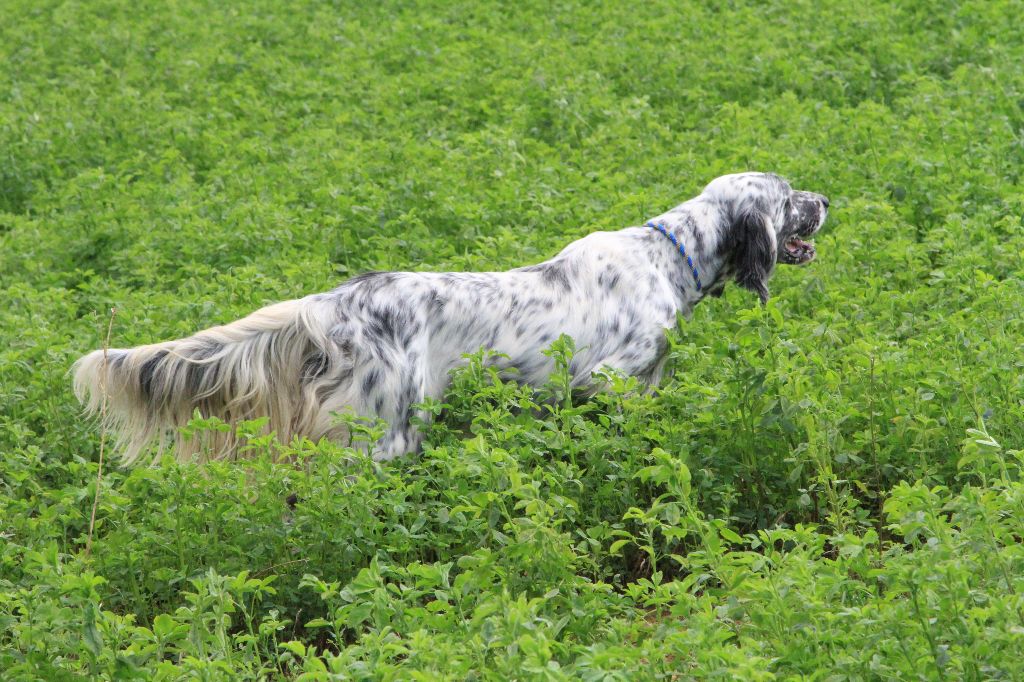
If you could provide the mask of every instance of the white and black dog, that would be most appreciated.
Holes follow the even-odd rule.
[[[815,257],[814,247],[803,240],[819,230],[827,215],[828,199],[819,194],[795,190],[774,174],[744,173],[717,177],[696,197],[638,227],[594,233],[574,242],[548,261],[502,273],[428,273],[378,272],[356,276],[332,291],[265,307],[240,320],[200,332],[188,338],[123,350],[94,351],[75,364],[74,391],[93,413],[103,411],[127,462],[138,460],[152,441],[174,439],[180,459],[196,456],[201,446],[179,431],[195,411],[230,422],[263,417],[282,441],[297,436],[346,440],[348,430],[332,413],[347,411],[384,419],[390,426],[375,449],[375,457],[385,460],[419,448],[421,436],[410,422],[416,404],[428,397],[440,400],[449,382],[449,371],[464,362],[464,355],[486,348],[504,355],[492,359],[517,379],[532,385],[542,384],[553,370],[553,360],[541,352],[563,332],[575,339],[577,350],[571,368],[574,386],[585,389],[593,385],[593,373],[604,366],[655,384],[660,378],[666,355],[665,331],[707,295],[719,296],[730,279],[768,300],[767,282],[776,263],[805,264]],[[228,432],[202,444],[207,458],[237,455],[235,438]]]

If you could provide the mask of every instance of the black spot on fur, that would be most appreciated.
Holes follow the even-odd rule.
[[[543,281],[549,285],[561,289],[568,289],[570,281],[567,266],[564,261],[557,260],[522,269],[522,270],[539,272]]]
[[[151,401],[153,397],[153,385],[156,378],[156,374],[159,366],[168,353],[168,350],[160,350],[152,357],[143,363],[139,370],[139,380],[141,393],[145,400]]]
[[[326,354],[319,352],[315,352],[304,361],[300,377],[303,382],[308,383],[320,378],[326,373],[329,367],[329,360]]]
[[[204,361],[223,351],[224,347],[224,344],[214,341],[206,341],[202,346],[194,351],[191,356],[191,360]]]
[[[431,290],[428,295],[425,296],[425,307],[430,313],[435,315],[441,312],[447,303],[447,299],[443,298],[436,290]]]
[[[365,330],[366,334],[374,341],[378,343],[394,340],[398,324],[397,313],[392,308],[386,307],[374,307],[369,312]]]
[[[412,341],[420,332],[420,324],[414,321],[408,323],[403,326],[403,330],[400,341],[403,347],[408,347]]]
[[[512,293],[507,316],[509,318],[514,318],[519,307],[521,305],[519,297]]]
[[[380,372],[376,369],[372,369],[364,376],[361,388],[364,395],[369,395],[380,380]]]
[[[344,370],[327,382],[317,387],[316,392],[317,399],[322,401],[328,396],[333,395],[339,391],[344,386],[350,382],[352,374],[351,370]]]
[[[620,280],[622,273],[616,268],[609,266],[606,271],[607,277],[605,280],[605,288],[609,291],[614,290]]]
[[[706,249],[705,239],[702,230],[696,228],[695,222],[693,218],[688,215],[686,222],[690,228],[689,233],[692,237],[692,247],[694,251],[693,256],[700,256],[704,254]]]
[[[204,345],[194,350],[190,356],[190,361],[185,369],[186,375],[186,388],[189,393],[194,395],[203,391],[205,387],[215,384],[220,370],[218,364],[205,362],[219,353],[223,350],[223,344],[213,341],[206,341]]]

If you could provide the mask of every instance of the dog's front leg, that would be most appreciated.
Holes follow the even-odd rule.
[[[602,370],[610,370],[617,374],[635,377],[648,386],[657,386],[663,375],[668,355],[668,344],[663,331],[640,337],[634,344],[602,358],[593,364],[591,374],[595,376],[592,394],[607,388],[607,382],[600,379]]]

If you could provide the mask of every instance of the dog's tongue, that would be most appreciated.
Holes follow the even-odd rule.
[[[793,237],[786,242],[786,248],[792,252],[797,253],[813,248],[811,244],[803,240]]]
[[[806,262],[812,259],[815,255],[815,247],[810,243],[795,237],[792,237],[785,242],[784,246],[787,252],[796,260],[800,262]]]

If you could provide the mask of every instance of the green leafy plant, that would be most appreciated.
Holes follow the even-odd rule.
[[[1024,37],[1013,6],[997,3],[612,3],[247,3],[12,2],[0,27],[0,471],[0,675],[3,679],[304,680],[378,679],[1021,679],[1024,630],[1022,283],[1021,108],[1024,101]],[[655,388],[602,369],[597,394],[585,398],[569,378],[575,343],[563,336],[546,349],[555,372],[536,392],[500,373],[494,348],[468,356],[443,399],[422,405],[423,453],[382,464],[371,459],[381,424],[347,413],[352,443],[279,442],[260,420],[233,426],[199,414],[186,429],[193,437],[234,428],[250,459],[194,466],[165,453],[153,466],[121,469],[70,393],[67,369],[81,353],[104,346],[113,307],[112,348],[151,343],[238,318],[265,303],[322,291],[359,272],[384,269],[499,270],[537,262],[589,232],[635,225],[695,194],[711,177],[746,169],[772,170],[833,199],[814,265],[776,272],[767,306],[732,286],[668,332],[667,377]]]

